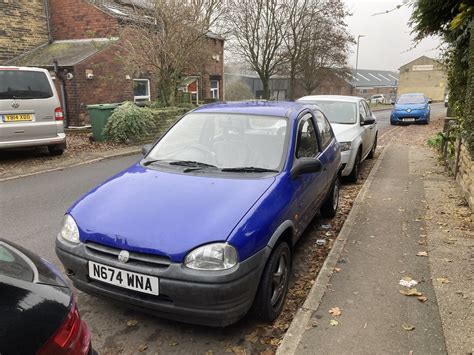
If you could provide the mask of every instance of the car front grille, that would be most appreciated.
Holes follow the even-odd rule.
[[[138,253],[129,251],[129,259],[127,264],[132,265],[141,266],[164,269],[168,267],[172,263],[169,257],[143,253]],[[87,252],[92,256],[96,256],[110,260],[117,261],[121,249],[115,248],[92,242],[86,242],[85,244]]]

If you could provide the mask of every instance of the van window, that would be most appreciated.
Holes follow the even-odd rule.
[[[52,87],[51,89],[50,83],[45,73],[34,71],[12,70],[0,70],[0,99],[41,99],[53,97]]]

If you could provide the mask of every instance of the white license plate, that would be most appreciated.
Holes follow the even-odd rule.
[[[148,294],[159,295],[159,281],[158,277],[151,276],[128,271],[90,261],[88,262],[89,272],[89,277],[93,279],[97,280],[120,287]]]
[[[403,121],[406,122],[414,122],[415,120],[415,118],[404,118]]]

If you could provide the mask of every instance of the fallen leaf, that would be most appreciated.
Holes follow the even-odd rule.
[[[143,344],[139,346],[138,349],[139,352],[143,352],[148,349],[148,345],[147,344]]]
[[[336,326],[340,323],[336,320],[330,320],[329,324],[332,326]]]
[[[374,237],[376,236],[373,235],[369,236],[369,238],[376,238]]]
[[[168,343],[170,344],[168,345],[172,346],[176,346],[180,343],[173,341],[172,341]]]
[[[439,283],[446,284],[450,282],[448,278],[440,277],[435,279],[439,282]]]
[[[128,320],[127,322],[127,326],[129,327],[133,327],[137,325],[138,323],[138,321],[136,320]]]
[[[415,329],[415,327],[413,325],[405,324],[406,323],[402,324],[402,328],[407,331],[411,331]]]
[[[419,217],[415,219],[416,222],[420,222],[421,221],[421,217],[420,219]]]
[[[335,273],[336,272],[340,272],[342,270],[339,268],[334,268]]]
[[[228,352],[233,352],[234,354],[241,355],[246,355],[246,353],[245,349],[239,346],[233,346],[226,350]]]
[[[399,293],[406,296],[420,296],[424,295],[415,288],[411,288],[407,290],[399,290]]]
[[[329,312],[331,314],[334,316],[340,316],[342,314],[342,310],[338,307],[334,307],[330,309]]]
[[[214,351],[212,350],[208,350],[208,352],[207,350],[205,354],[208,355],[214,355]]]
[[[448,262],[452,262],[453,260],[452,259],[444,258],[443,257],[443,261]]]
[[[416,256],[425,257],[429,256],[427,255],[429,254],[425,251],[421,251],[417,253]]]
[[[422,295],[423,296],[418,296],[417,299],[422,302],[426,302],[428,298],[426,296]]]
[[[384,198],[383,201],[388,201],[392,200],[392,198]]]
[[[401,212],[405,212],[405,209],[399,208],[398,211]]]

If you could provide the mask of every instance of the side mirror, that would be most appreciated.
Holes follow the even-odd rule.
[[[375,123],[375,118],[366,118],[365,120],[361,121],[361,125],[363,126],[364,125],[370,125]]]
[[[305,174],[311,173],[315,173],[320,171],[322,167],[322,165],[319,159],[313,158],[301,158],[297,160],[296,160],[291,170],[291,174],[293,178],[295,178],[300,175]]]
[[[428,101],[429,105],[430,104],[432,103],[432,99],[429,98]]]
[[[149,151],[150,151],[153,146],[152,144],[145,144],[142,148],[141,153],[142,151],[142,155],[147,155]]]

